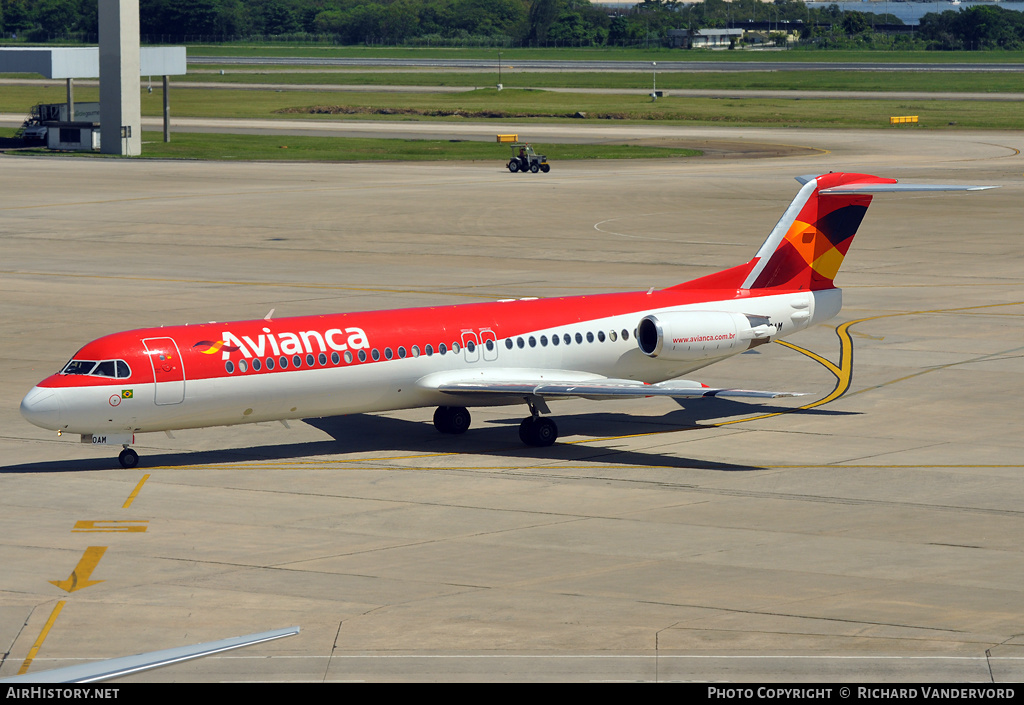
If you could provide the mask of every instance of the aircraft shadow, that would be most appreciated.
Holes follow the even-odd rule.
[[[556,461],[580,461],[644,467],[666,467],[740,471],[759,470],[759,466],[716,462],[692,458],[561,441],[546,449],[521,445],[516,428],[523,417],[518,416],[481,423],[477,420],[467,433],[455,436],[438,433],[428,419],[414,421],[374,415],[357,415],[303,419],[306,423],[328,434],[332,440],[211,450],[156,453],[142,452],[139,467],[212,465],[264,460],[285,460],[320,456],[378,452],[453,453],[545,462]],[[783,412],[820,415],[844,415],[852,413],[820,409],[802,410],[764,404],[751,404],[724,399],[706,399],[660,416],[646,417],[620,413],[599,412],[587,414],[553,415],[563,439],[578,437],[600,439],[672,432],[706,430],[715,422],[745,416]],[[117,468],[115,448],[109,456],[87,459],[27,463],[0,468],[0,473],[90,471]]]

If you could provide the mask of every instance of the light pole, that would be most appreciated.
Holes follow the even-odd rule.
[[[503,89],[502,76],[501,51],[499,49],[498,54],[498,77],[497,90],[500,91]]]
[[[656,79],[656,62],[652,62],[652,91],[651,96],[653,100],[657,100]]]

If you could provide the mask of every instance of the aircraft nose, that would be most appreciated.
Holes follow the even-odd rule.
[[[24,418],[34,425],[51,430],[60,429],[59,418],[60,409],[57,391],[50,388],[34,387],[23,399],[20,406],[20,411]]]

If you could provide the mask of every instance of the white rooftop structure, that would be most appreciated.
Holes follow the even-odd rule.
[[[131,86],[135,69],[126,65],[127,75],[120,70],[120,51],[123,47],[129,54],[138,48],[138,76],[163,76],[164,118],[164,142],[169,141],[169,96],[168,76],[187,74],[186,50],[185,46],[138,47],[137,37],[137,18],[124,29],[134,28],[134,46],[122,47],[122,41],[114,41],[108,49],[111,55],[106,90],[101,80],[101,125],[103,105],[107,105],[108,119],[114,116],[113,130],[124,131],[123,123],[130,125],[126,134],[131,134],[132,127],[137,132],[125,146],[132,145],[135,155],[140,151],[141,117],[138,107],[138,98]],[[73,80],[78,79],[94,79],[100,77],[101,47],[65,47],[55,48],[33,47],[0,48],[0,73],[36,73],[50,79],[62,79],[67,81],[68,119],[74,120]],[[123,25],[119,16],[115,15],[102,27],[119,31]],[[121,110],[126,100],[132,104],[127,118]],[[117,143],[116,132],[106,138],[108,143]],[[119,13],[121,5],[115,0],[113,9]],[[116,86],[112,81],[115,77],[119,80]]]
[[[37,73],[51,79],[83,79],[99,77],[99,47],[82,47],[50,48],[32,47],[28,48],[0,48],[0,73]],[[186,48],[182,46],[163,47],[140,47],[140,76],[186,75]]]

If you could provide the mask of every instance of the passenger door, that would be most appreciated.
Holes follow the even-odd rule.
[[[159,405],[176,404],[183,402],[185,389],[185,379],[183,363],[177,346],[174,340],[170,338],[149,338],[142,341],[150,358],[155,382],[155,403]]]

